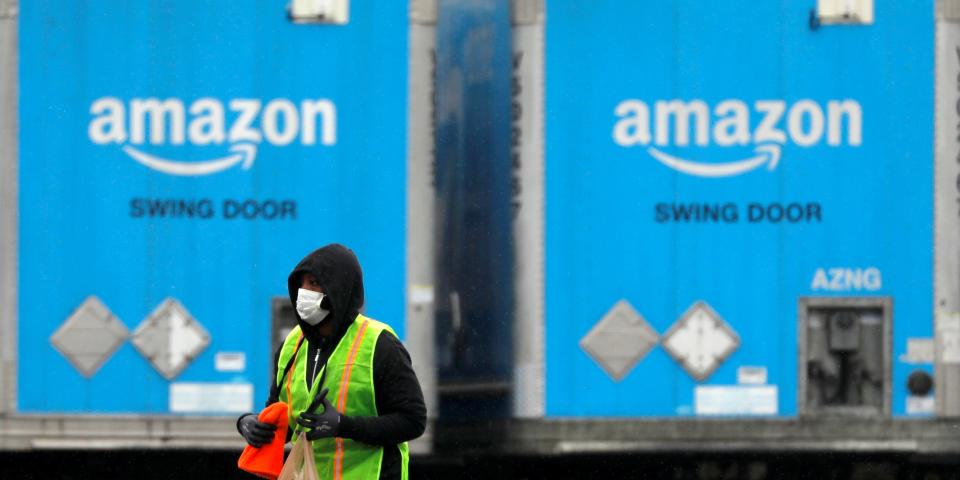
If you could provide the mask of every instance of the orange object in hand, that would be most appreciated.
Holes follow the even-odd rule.
[[[250,445],[246,446],[238,461],[238,468],[261,477],[273,480],[277,479],[282,469],[284,461],[284,449],[288,425],[288,405],[283,402],[276,402],[264,408],[258,416],[259,421],[276,425],[273,441],[258,448]]]

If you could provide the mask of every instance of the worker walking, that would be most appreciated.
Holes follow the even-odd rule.
[[[288,277],[289,295],[297,313],[298,323],[275,355],[276,371],[267,403],[284,402],[289,405],[288,422],[291,430],[305,431],[311,443],[320,479],[408,479],[408,441],[419,437],[425,430],[426,410],[421,389],[411,364],[410,356],[390,326],[359,313],[364,304],[364,291],[360,264],[351,250],[339,244],[331,244],[312,252],[299,263]],[[238,430],[250,445],[257,447],[273,440],[275,425],[258,421],[256,414],[248,413],[237,419]]]

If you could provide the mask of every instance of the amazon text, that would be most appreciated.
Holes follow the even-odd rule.
[[[259,143],[264,141],[277,146],[287,145],[297,140],[303,145],[335,145],[337,141],[337,111],[333,102],[326,99],[310,99],[301,101],[297,104],[287,99],[273,99],[267,102],[260,99],[244,98],[231,99],[225,103],[216,98],[206,97],[196,99],[188,106],[179,98],[133,98],[126,102],[116,97],[101,97],[92,102],[89,111],[92,117],[88,126],[88,136],[94,144],[169,144],[218,145],[226,143],[246,142]]]
[[[773,143],[784,144],[788,141],[802,147],[810,147],[821,143],[826,135],[826,143],[831,146],[859,146],[862,142],[862,111],[860,103],[851,99],[827,101],[826,108],[813,100],[803,99],[789,105],[783,100],[757,100],[751,105],[739,99],[726,99],[712,107],[702,100],[658,100],[651,105],[639,99],[625,99],[615,106],[614,113],[617,119],[612,130],[613,140],[622,147],[658,145],[688,146],[692,141],[696,145],[742,146],[750,144]]]

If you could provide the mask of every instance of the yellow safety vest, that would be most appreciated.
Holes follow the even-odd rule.
[[[330,355],[325,366],[320,365],[317,378],[323,378],[323,386],[316,380],[308,392],[306,381],[308,348],[296,349],[301,340],[302,332],[299,326],[294,328],[286,338],[278,362],[277,371],[281,372],[295,352],[296,358],[286,379],[278,378],[280,390],[279,399],[289,404],[289,425],[294,426],[301,413],[309,406],[317,392],[322,388],[328,388],[327,399],[331,401],[338,411],[347,416],[377,416],[373,378],[373,360],[378,336],[385,331],[395,336],[392,329],[387,325],[359,314]],[[338,480],[367,480],[379,478],[383,454],[383,447],[365,444],[352,439],[337,438],[319,439],[312,442],[319,478]],[[405,442],[399,446],[402,464],[401,475],[403,480],[408,478],[409,445]],[[328,371],[321,373],[323,368]]]

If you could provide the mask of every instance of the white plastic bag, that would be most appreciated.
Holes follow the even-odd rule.
[[[310,441],[306,439],[305,433],[301,433],[294,445],[284,464],[279,476],[277,480],[319,480],[315,463],[313,451]]]

